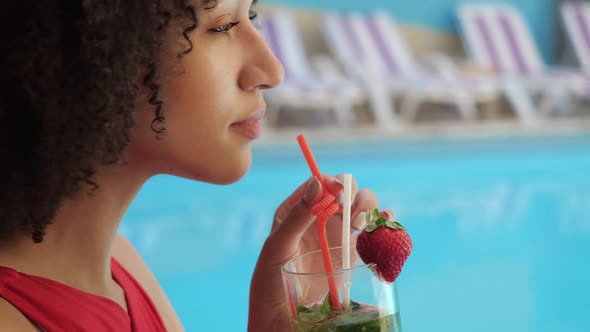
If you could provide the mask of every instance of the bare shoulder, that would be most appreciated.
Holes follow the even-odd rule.
[[[171,332],[184,331],[181,322],[167,297],[163,291],[155,277],[131,243],[126,239],[118,234],[113,250],[113,255],[122,266],[133,275],[133,276],[141,285],[148,294],[159,312],[166,326],[167,330]]]
[[[0,331],[7,332],[37,332],[39,331],[24,315],[8,302],[4,299],[0,297]]]

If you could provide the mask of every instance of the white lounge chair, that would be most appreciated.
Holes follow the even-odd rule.
[[[369,93],[374,93],[371,99],[377,121],[384,122],[394,121],[393,107],[390,100],[392,96],[400,97],[402,104],[400,112],[407,120],[413,119],[421,103],[431,102],[454,105],[465,120],[474,120],[477,115],[477,103],[494,100],[497,96],[496,87],[491,80],[481,77],[467,77],[459,73],[450,62],[444,61],[445,66],[435,73],[426,70],[417,63],[402,37],[395,22],[389,13],[380,11],[371,15],[362,15],[358,13],[344,14],[331,13],[325,16],[323,29],[331,51],[351,75],[364,82]]]
[[[578,61],[585,72],[590,74],[590,2],[573,1],[571,2],[565,2],[561,7],[561,11],[564,25]]]
[[[558,110],[565,110],[574,97],[584,97],[588,91],[588,83],[583,73],[573,68],[547,68],[544,64],[533,38],[528,29],[524,18],[512,5],[498,3],[466,3],[459,6],[458,12],[464,43],[473,62],[492,68],[501,75],[504,82],[509,82],[512,87],[522,86],[533,96],[541,96],[541,101],[536,107],[542,115]],[[531,112],[530,106],[519,111],[525,115]]]
[[[354,121],[353,107],[363,101],[362,87],[340,75],[331,68],[325,66],[318,68],[312,66],[305,53],[304,47],[295,23],[292,17],[287,12],[275,12],[267,14],[261,18],[260,27],[265,39],[285,69],[285,81],[276,88],[266,92],[266,96],[269,107],[273,107],[277,110],[269,114],[276,116],[281,107],[291,107],[299,109],[324,110],[332,110],[336,117],[335,123],[344,126],[351,126]],[[319,61],[317,63],[327,63]]]

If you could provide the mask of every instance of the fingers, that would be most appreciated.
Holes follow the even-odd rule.
[[[354,230],[360,230],[364,227],[365,221],[365,211],[374,209],[378,207],[378,199],[375,193],[368,189],[361,189],[356,195],[355,199],[353,202],[351,210],[351,216],[352,220],[351,225]]]
[[[362,211],[351,221],[351,232],[356,231],[360,231],[364,229],[366,225],[366,212]]]
[[[337,177],[326,175],[323,176],[323,177],[325,188],[328,192],[336,196],[340,195],[342,193],[343,189],[343,181],[342,177]]]
[[[316,181],[315,177],[312,177],[304,183],[299,186],[276,210],[272,228],[271,232],[275,230],[278,226],[287,216],[292,209],[303,197],[306,189],[312,181]],[[320,191],[317,195],[319,199],[323,190],[321,187]]]
[[[389,220],[394,221],[395,221],[395,215],[393,211],[389,209],[384,209],[380,211],[380,216],[384,217]]]
[[[354,218],[361,212],[378,208],[378,199],[376,195],[372,190],[366,189],[361,189],[357,194],[354,201],[352,206],[351,213],[352,217]]]
[[[274,220],[273,222],[272,231],[274,231],[278,225],[282,223],[282,222],[297,203],[303,198],[304,192],[307,186],[315,177],[311,177],[308,181],[301,185],[280,205],[276,211]],[[322,176],[326,190],[337,197],[342,192],[343,188],[342,182],[335,177],[330,175],[322,175]],[[320,200],[323,194],[323,188],[320,188],[318,195],[311,203],[311,207]]]
[[[314,176],[305,184],[302,194],[297,191],[280,206],[275,217],[275,225],[273,226],[272,237],[276,244],[287,250],[290,248],[296,247],[302,236],[315,219],[311,212],[311,207],[321,199],[322,195],[322,187],[319,181]],[[294,197],[300,197],[296,201]]]
[[[351,201],[354,201],[355,195],[356,197],[357,188],[358,188],[356,179],[353,177],[352,176],[351,191]],[[344,174],[340,174],[335,177],[338,182],[343,185],[344,181]],[[339,202],[341,204],[343,204],[343,196],[341,196]]]
[[[366,226],[366,210],[364,211],[360,211],[358,215],[354,218],[351,224],[352,231],[359,231],[363,230]],[[395,221],[395,215],[393,211],[389,209],[384,209],[380,211],[380,216],[384,217],[389,220],[394,221]],[[371,210],[373,209],[368,209]]]
[[[292,248],[296,247],[304,234],[309,227],[314,222],[315,218],[311,213],[311,207],[319,202],[323,195],[323,189],[338,197],[343,190],[342,179],[344,175],[333,176],[327,175],[323,175],[323,188],[318,180],[313,177],[304,184],[297,188],[293,194],[285,200],[277,210],[273,226],[272,235],[272,241],[279,247],[274,249],[289,251]],[[365,211],[378,208],[378,199],[376,194],[372,191],[368,189],[364,189],[357,191],[357,183],[353,178],[352,189],[352,193],[353,199],[351,211],[351,231],[357,231],[361,230],[366,226],[365,215]],[[382,216],[394,221],[395,215],[391,210],[386,209],[381,212]]]

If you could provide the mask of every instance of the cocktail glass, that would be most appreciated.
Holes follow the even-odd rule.
[[[330,249],[334,271],[331,275],[325,272],[323,264],[321,251],[316,251],[298,256],[284,265],[282,269],[282,275],[288,303],[292,329],[295,332],[350,332],[354,331],[365,332],[402,332],[396,284],[384,282],[377,277],[374,264],[364,264],[359,257],[355,247],[350,247],[350,269],[342,269],[342,247],[335,247]],[[328,277],[333,277],[338,287],[338,291],[340,295],[341,309],[336,310],[330,302],[328,281]]]

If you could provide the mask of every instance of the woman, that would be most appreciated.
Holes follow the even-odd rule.
[[[0,331],[182,331],[182,325],[158,283],[130,243],[117,235],[117,228],[128,207],[144,183],[156,174],[168,174],[218,184],[229,184],[241,178],[250,166],[252,140],[260,134],[260,121],[265,109],[262,92],[282,82],[283,70],[255,27],[256,12],[252,0],[124,0],[34,1],[10,0],[3,2],[0,32],[3,41],[0,109],[2,149],[0,207]],[[310,208],[326,189],[337,195],[343,189],[336,177],[326,175],[324,188],[313,177],[288,197],[276,212],[273,229],[262,249],[252,281],[248,330],[253,331],[288,331],[289,325],[279,266],[299,253],[317,249]],[[356,192],[354,214],[377,207],[377,199],[370,190]],[[328,231],[337,239],[340,216],[335,216]]]

